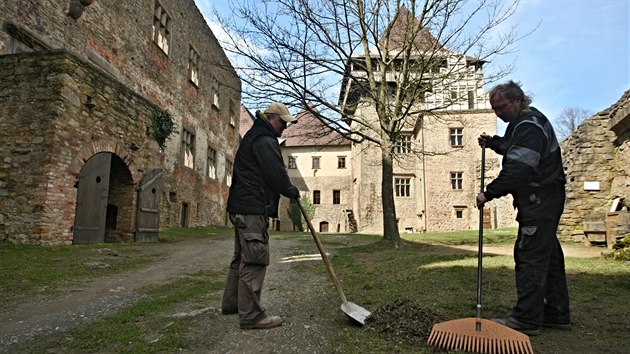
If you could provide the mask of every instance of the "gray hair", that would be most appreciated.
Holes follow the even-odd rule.
[[[522,110],[528,109],[532,101],[531,97],[525,94],[522,89],[520,84],[511,80],[506,83],[497,85],[489,91],[489,98],[491,99],[500,93],[507,99],[511,101],[520,101]]]

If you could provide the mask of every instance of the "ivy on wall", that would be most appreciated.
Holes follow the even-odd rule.
[[[160,148],[163,149],[166,141],[173,132],[174,130],[174,123],[173,119],[171,115],[168,111],[156,109],[151,112],[152,124],[152,129],[153,135],[157,142]]]

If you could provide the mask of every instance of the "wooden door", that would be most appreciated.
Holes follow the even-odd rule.
[[[111,163],[111,153],[98,153],[91,157],[82,168],[78,176],[78,183],[77,200],[75,214],[75,222],[73,226],[73,243],[77,244],[84,243],[99,243],[104,242],[105,236],[105,232]]]
[[[490,229],[492,228],[492,224],[491,219],[492,221],[491,209],[486,207],[485,207],[483,211],[483,225],[484,229]]]
[[[145,174],[138,189],[138,195],[135,240],[137,242],[157,242],[159,234],[159,224],[160,202],[162,179],[162,169],[152,169]]]

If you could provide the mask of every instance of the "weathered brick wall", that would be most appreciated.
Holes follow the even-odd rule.
[[[0,56],[0,98],[3,103],[0,107],[0,155],[4,158],[0,170],[0,239],[26,243],[70,243],[72,239],[72,226],[74,222],[77,176],[86,161],[94,154],[100,152],[112,152],[121,158],[128,167],[133,181],[137,182],[144,170],[161,165],[161,158],[156,141],[146,134],[146,127],[150,125],[150,113],[156,106],[109,77],[95,70],[66,51],[51,51]],[[131,232],[131,218],[121,222],[122,230]],[[92,97],[96,107],[90,109],[85,105],[88,96]]]
[[[596,114],[585,121],[568,137],[561,144],[563,158],[567,179],[567,195],[565,209],[559,227],[559,236],[564,240],[584,241],[584,220],[589,219],[597,219],[604,221],[615,197],[630,198],[630,141],[627,135],[619,137],[611,129],[611,116],[624,107],[628,107],[630,99],[630,90],[620,100],[607,109]],[[599,182],[599,190],[585,190],[584,182]],[[623,213],[628,213],[626,207]],[[627,120],[629,117],[620,117]]]
[[[81,16],[76,20],[68,16],[68,1],[41,0],[37,1],[8,0],[0,2],[0,22],[4,28],[0,32],[0,55],[23,50],[40,50],[44,48],[65,48],[82,60],[97,67],[136,93],[171,113],[176,123],[175,131],[163,149],[161,168],[165,171],[163,185],[161,226],[179,225],[181,221],[181,209],[184,202],[190,206],[190,225],[225,224],[225,206],[228,190],[225,178],[226,161],[233,161],[238,142],[238,119],[230,125],[230,115],[238,116],[240,101],[240,81],[222,49],[192,0],[163,0],[159,2],[170,16],[171,41],[169,55],[165,54],[152,40],[152,26],[155,0],[122,1],[108,0],[95,1],[85,8]],[[195,134],[195,169],[183,167],[181,134],[184,125]],[[199,86],[195,86],[188,78],[188,59],[190,45],[199,53]],[[217,150],[217,178],[208,178],[206,162],[208,145]],[[219,92],[219,105],[213,105],[213,94]],[[64,131],[64,123],[60,122],[55,128]],[[30,48],[22,42],[34,43],[34,48]],[[52,98],[63,102],[62,97]],[[118,131],[110,139],[117,138]],[[39,178],[34,175],[24,178]],[[106,101],[99,104],[111,104]]]

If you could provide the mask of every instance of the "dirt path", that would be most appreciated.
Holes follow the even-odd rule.
[[[280,328],[268,331],[243,331],[238,326],[237,316],[224,316],[219,313],[220,303],[208,304],[204,309],[187,313],[185,308],[172,316],[188,316],[197,323],[196,346],[202,351],[229,353],[245,352],[270,353],[293,353],[298,352],[321,353],[331,353],[335,351],[326,340],[331,321],[348,321],[336,304],[331,304],[331,299],[339,300],[322,264],[322,272],[307,275],[294,270],[288,258],[297,255],[315,255],[300,261],[321,263],[314,245],[281,237],[272,239],[272,263],[268,270],[263,295],[263,302],[271,314],[281,315],[285,322]],[[0,313],[0,352],[11,352],[39,334],[57,334],[83,323],[91,322],[113,313],[139,299],[139,289],[145,286],[169,282],[175,278],[205,270],[226,269],[233,249],[233,238],[228,236],[168,244],[160,244],[149,246],[167,254],[164,260],[143,268],[84,282],[77,286],[60,289],[55,295],[16,305]],[[566,257],[595,257],[600,255],[602,248],[576,246],[564,248]],[[512,246],[484,246],[484,254],[512,254]],[[457,246],[453,251],[477,251],[476,246]],[[221,298],[218,292],[213,298]],[[154,340],[161,339],[157,333]]]

